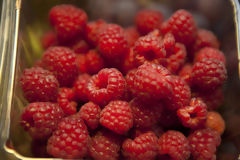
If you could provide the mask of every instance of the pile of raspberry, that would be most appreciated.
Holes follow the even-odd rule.
[[[216,160],[216,148],[221,144],[221,136],[225,128],[225,123],[221,115],[216,111],[222,103],[224,97],[222,87],[227,78],[225,55],[219,49],[219,41],[213,32],[197,27],[192,14],[185,10],[178,10],[169,18],[164,20],[163,15],[160,11],[152,10],[141,10],[136,14],[134,25],[124,28],[117,24],[112,24],[100,19],[88,22],[88,16],[83,10],[74,6],[64,4],[55,6],[49,11],[49,18],[52,29],[44,34],[41,40],[45,50],[40,60],[31,68],[24,70],[20,79],[20,84],[24,95],[29,103],[21,114],[21,124],[32,138],[32,152],[38,157],[51,157],[72,159],[121,160]]]

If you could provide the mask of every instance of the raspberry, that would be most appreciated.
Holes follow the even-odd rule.
[[[130,160],[155,160],[153,159],[157,156],[158,150],[158,139],[156,135],[152,132],[148,132],[143,134],[142,134],[137,137],[133,140],[129,139],[126,139],[123,143],[122,147],[123,151],[122,151],[124,156]]]
[[[127,102],[123,101],[115,100],[117,101],[112,101],[101,111],[100,118],[100,124],[113,131],[119,134],[123,134],[127,132],[133,125],[133,116],[129,105]]]
[[[128,72],[129,71],[137,67],[135,63],[135,55],[133,51],[133,47],[132,49],[131,47],[125,56],[123,60],[123,62],[121,68],[123,74],[127,74]]]
[[[150,35],[146,35],[146,36],[141,37],[136,41],[134,46],[133,49],[135,55],[135,59],[136,63],[138,66],[146,62],[152,62],[158,64],[161,59],[161,58],[165,58],[166,54],[163,44],[158,37]]]
[[[75,95],[77,99],[83,102],[87,102],[88,101],[87,88],[87,84],[91,77],[90,75],[86,74],[83,74],[79,75],[74,84],[74,89]]]
[[[49,19],[52,25],[55,29],[57,33],[58,39],[62,42],[64,42],[72,39],[80,35],[84,32],[86,25],[87,20],[88,18],[85,12],[81,9],[74,7],[76,6],[71,5],[67,5],[63,4],[65,5],[58,5],[52,8],[49,13]]]
[[[187,64],[189,63],[185,64],[179,72],[178,75],[184,80],[185,80],[186,83],[191,86],[191,76],[192,68],[193,68],[192,64]]]
[[[207,90],[216,88],[220,86],[226,81],[227,77],[227,72],[224,63],[222,63],[222,62],[212,58],[205,58],[195,63],[193,67],[191,76],[193,84],[202,90]]]
[[[77,54],[87,53],[89,51],[90,47],[86,42],[86,41],[81,39],[79,40],[75,40],[72,42],[73,43],[69,45],[72,50]]]
[[[208,112],[207,116],[207,120],[205,125],[207,129],[208,128],[211,128],[217,131],[221,134],[223,134],[223,133],[225,129],[225,122],[221,115],[219,113],[215,112]]]
[[[191,152],[194,159],[203,160],[210,160],[214,159],[216,150],[216,147],[220,145],[221,141],[221,139],[220,135],[217,131],[210,129],[201,129],[195,131],[191,134],[190,134],[188,138],[190,146],[191,146]]]
[[[193,128],[198,128],[203,127],[206,121],[207,115],[207,107],[205,103],[201,100],[197,98],[192,98],[190,102],[189,106],[188,106],[178,109],[177,113],[183,125],[183,126]]]
[[[50,46],[54,46],[57,45],[57,38],[55,32],[51,31],[49,31],[45,33],[44,34],[41,38],[41,43],[43,48],[46,49],[50,47]]]
[[[208,47],[204,47],[206,48],[203,48],[200,50],[199,51],[196,55],[194,59],[194,61],[195,63],[200,61],[205,58],[212,58],[218,60],[222,62],[226,65],[226,60],[224,55],[223,52],[222,52],[219,50],[214,48]]]
[[[188,140],[181,132],[172,130],[170,130],[166,132],[159,138],[158,142],[159,146],[159,154],[161,155],[165,155],[165,156],[175,160],[188,160],[188,159],[190,156],[190,148]]]
[[[99,20],[94,21],[87,23],[86,28],[85,36],[87,40],[91,45],[96,46],[97,46],[98,42],[98,34],[103,26],[106,24],[104,20],[99,19]]]
[[[62,109],[66,115],[71,115],[76,113],[77,111],[77,103],[73,100],[75,100],[75,95],[74,91],[70,88],[60,88],[58,98],[57,100],[59,105]]]
[[[126,87],[125,93],[123,97],[124,99],[125,97],[126,101],[128,101],[132,100],[133,97],[131,87],[133,86],[134,82],[134,78],[136,70],[137,69],[132,69],[134,70],[130,70],[125,77],[126,83],[127,84]]]
[[[106,25],[105,25],[103,30],[99,33],[99,42],[98,46],[100,51],[103,56],[109,59],[113,59],[121,57],[128,51],[128,43],[124,33],[124,30],[119,25],[115,24],[108,24]]]
[[[176,73],[179,69],[184,63],[186,58],[187,53],[184,45],[180,44],[181,43],[176,43],[174,49],[174,54],[173,54],[167,58],[167,66],[168,70],[172,72],[172,73]]]
[[[171,55],[173,53],[174,53],[175,44],[175,40],[174,36],[170,33],[168,33],[164,35],[163,42],[164,47],[166,51],[167,57]]]
[[[161,31],[166,32],[171,32],[174,36],[177,42],[179,42],[184,44],[187,46],[188,46],[195,41],[197,34],[197,27],[194,21],[194,19],[192,15],[187,11],[182,9],[177,11],[171,16],[163,27],[165,29],[161,29]]]
[[[100,70],[97,75],[92,76],[87,85],[87,91],[89,99],[95,103],[102,105],[104,105],[111,101],[112,100],[120,98],[123,94],[126,86],[126,83],[124,78],[121,73],[117,69],[111,68],[107,68]]]
[[[150,32],[155,29],[156,29],[161,25],[163,18],[163,16],[161,12],[159,11],[149,10],[150,9],[146,10],[142,10],[137,13],[135,19],[135,23],[139,32],[144,35]]]
[[[79,72],[82,73],[86,73],[87,72],[86,57],[84,54],[77,54],[79,55],[75,55],[77,56],[76,61],[77,67]]]
[[[160,65],[154,64],[146,63],[140,66],[139,66],[136,72],[134,77],[134,81],[133,86],[129,86],[132,88],[130,88],[136,96],[153,99],[158,99],[166,97],[171,94],[172,90],[171,86],[167,80],[170,76],[170,72],[164,67]]]
[[[135,98],[129,103],[131,108],[134,120],[134,125],[135,127],[139,127],[143,128],[150,127],[156,124],[160,119],[161,113],[162,115],[162,110],[163,106],[158,102],[142,101],[141,99]]]
[[[43,57],[43,62],[44,66],[56,76],[60,84],[60,86],[64,86],[66,87],[71,86],[78,74],[77,66],[76,61],[76,56],[72,50],[68,48],[64,47],[50,47],[44,52]]]
[[[171,86],[173,92],[167,97],[165,102],[168,109],[172,110],[176,110],[185,106],[188,105],[189,102],[191,97],[191,92],[190,88],[182,78],[178,76],[171,76],[171,78],[167,79],[168,82]]]
[[[104,69],[104,61],[103,59],[96,50],[89,50],[87,54],[85,56],[85,60],[87,72],[89,74],[95,74],[99,72],[103,67]]]
[[[217,38],[214,34],[213,32],[203,29],[199,29],[197,33],[197,35],[195,43],[193,44],[192,51],[194,53],[200,49],[206,47],[212,47],[218,49],[220,45],[219,46],[219,42]]]
[[[89,146],[89,155],[96,160],[117,160],[119,156],[119,153],[121,145],[121,141],[119,135],[117,135],[112,132],[105,130],[99,130],[96,135],[92,137]]]
[[[32,67],[34,68],[26,69],[25,69],[20,79],[20,84],[23,91],[23,93],[26,99],[30,102],[35,102],[39,101],[44,102],[50,101],[52,102],[56,102],[59,84],[58,81],[52,73],[39,67]]]
[[[21,115],[21,125],[23,126],[26,131],[28,131],[32,138],[37,139],[43,139],[48,138],[57,127],[56,127],[59,122],[63,117],[64,113],[60,107],[55,103],[45,102],[34,102],[36,103],[31,103],[25,108],[24,109]]]
[[[224,98],[224,94],[222,88],[220,88],[222,87],[218,88],[212,91],[204,92],[197,92],[193,93],[193,97],[198,97],[202,99],[206,104],[208,108],[208,110],[214,110],[218,108],[223,102]]]
[[[129,27],[125,29],[125,35],[128,42],[129,46],[133,46],[135,42],[140,37],[139,33],[136,28],[132,26],[133,27]]]
[[[84,104],[81,108],[79,112],[80,116],[86,123],[89,127],[90,128],[94,130],[95,129],[98,127],[99,123],[101,108],[97,105],[91,102],[87,102],[89,103]]]
[[[87,146],[89,141],[89,137],[88,133],[87,128],[81,118],[75,115],[71,115],[73,116],[66,117],[59,122],[57,129],[53,134],[48,140],[47,149],[48,153],[54,157],[58,158],[71,159],[79,159],[83,157],[87,154]]]

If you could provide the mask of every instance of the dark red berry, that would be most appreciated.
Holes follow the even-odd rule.
[[[50,47],[50,46],[54,46],[57,45],[58,41],[57,43],[57,38],[56,33],[52,31],[49,31],[45,33],[44,34],[41,38],[41,43],[43,48],[46,49]]]
[[[131,27],[129,27],[125,29],[125,35],[128,42],[129,46],[133,46],[136,40],[140,37],[139,33],[135,27],[133,26]]]
[[[102,57],[100,55],[96,50],[89,50],[85,56],[85,60],[86,68],[88,74],[95,74],[99,72],[103,67],[104,69],[104,61]]]
[[[79,75],[74,84],[74,89],[75,95],[77,100],[84,102],[87,102],[88,100],[87,88],[87,84],[91,77],[90,75],[86,74],[83,74]]]

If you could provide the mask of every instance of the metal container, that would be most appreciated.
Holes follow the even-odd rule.
[[[22,96],[22,92],[19,86],[19,77],[25,67],[31,67],[36,60],[41,57],[43,50],[40,44],[40,37],[49,27],[47,14],[50,8],[56,4],[67,3],[74,4],[83,9],[90,15],[90,20],[101,18],[105,19],[110,22],[118,23],[124,26],[130,25],[135,14],[139,9],[146,8],[153,8],[161,10],[165,15],[166,18],[177,9],[182,8],[188,9],[193,13],[198,24],[201,27],[213,30],[218,37],[221,43],[221,47],[227,58],[228,80],[224,87],[225,95],[225,100],[224,105],[220,107],[219,112],[221,112],[226,121],[226,130],[222,137],[222,143],[217,152],[217,159],[221,160],[225,159],[232,160],[237,160],[240,152],[240,82],[238,77],[239,73],[238,60],[238,54],[240,54],[240,45],[239,41],[240,35],[240,15],[239,2],[236,0],[197,0],[193,1],[189,0],[100,0],[9,0],[2,0],[1,4],[0,41],[0,121],[0,160],[14,159],[32,159],[33,156],[30,149],[31,139],[23,130],[19,124],[20,113],[27,102]]]

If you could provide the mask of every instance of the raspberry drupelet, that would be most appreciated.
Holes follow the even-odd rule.
[[[78,101],[87,102],[88,100],[87,88],[87,84],[91,77],[91,76],[85,73],[86,74],[83,74],[79,75],[74,84],[74,88],[75,96]]]

